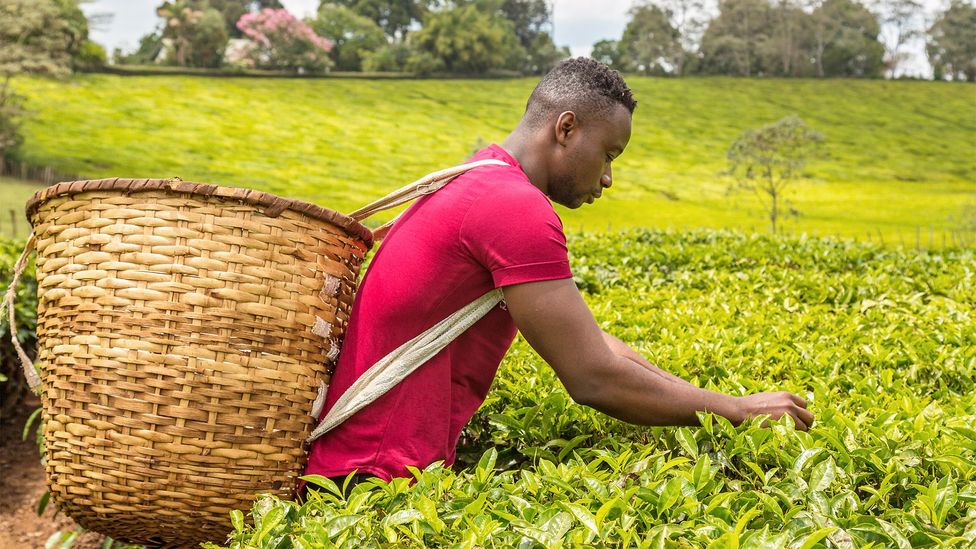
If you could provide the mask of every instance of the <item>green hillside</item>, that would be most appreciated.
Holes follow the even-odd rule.
[[[89,177],[168,177],[261,189],[347,211],[429,171],[458,163],[480,145],[501,140],[518,119],[535,79],[489,80],[220,79],[199,77],[127,77],[89,75],[64,83],[19,78],[15,86],[28,97],[34,116],[26,125],[25,159]],[[615,166],[615,186],[598,204],[560,213],[570,230],[633,226],[676,227],[702,226],[768,230],[755,198],[741,191],[728,195],[731,180],[723,175],[727,146],[743,131],[795,113],[826,136],[828,156],[809,166],[808,178],[795,186],[789,203],[797,214],[784,223],[785,231],[908,239],[914,239],[919,226],[926,235],[952,229],[962,208],[976,193],[976,86],[945,83],[836,80],[772,80],[717,78],[661,79],[629,77],[639,102],[631,145]]]

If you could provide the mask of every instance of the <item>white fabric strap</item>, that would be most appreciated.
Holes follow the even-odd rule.
[[[356,412],[384,394],[439,352],[458,336],[482,318],[503,300],[502,289],[494,289],[411,340],[405,343],[365,371],[342,395],[308,438],[309,443],[334,428]],[[320,388],[320,394],[313,409],[320,408],[324,397],[324,390]]]
[[[508,166],[507,162],[497,159],[485,159],[433,172],[416,181],[398,189],[379,199],[355,211],[351,212],[348,216],[360,221],[378,212],[395,207],[423,195],[430,194],[440,189],[456,177],[471,169],[483,166],[494,165]]]

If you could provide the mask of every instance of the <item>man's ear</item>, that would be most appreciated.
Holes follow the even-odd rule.
[[[559,145],[564,146],[570,134],[578,129],[578,124],[575,113],[571,111],[562,112],[557,119],[555,127],[555,135],[556,141]]]

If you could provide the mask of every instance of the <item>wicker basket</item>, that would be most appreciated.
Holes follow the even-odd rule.
[[[337,355],[354,296],[361,260],[374,241],[370,231],[354,219],[323,208],[254,191],[172,180],[107,179],[56,184],[36,194],[27,204],[37,251],[39,365],[43,375],[43,407],[46,467],[52,499],[61,510],[85,527],[119,539],[152,545],[187,546],[205,540],[222,541],[230,528],[229,510],[249,508],[258,491],[290,498],[307,459],[303,442],[313,427],[312,404]]]

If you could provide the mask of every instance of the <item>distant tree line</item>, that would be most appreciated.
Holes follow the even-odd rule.
[[[569,49],[555,46],[551,34],[551,11],[546,0],[338,0],[321,2],[315,17],[300,21],[288,14],[277,0],[180,0],[162,2],[156,9],[161,22],[155,31],[143,37],[135,52],[115,51],[115,62],[123,64],[159,63],[190,67],[216,67],[263,68],[316,72],[332,69],[344,71],[404,71],[423,74],[443,72],[477,75],[491,70],[525,74],[541,74],[569,55]]]
[[[20,129],[25,113],[23,96],[14,92],[11,81],[15,76],[27,74],[45,75],[57,78],[66,77],[74,70],[94,68],[105,63],[107,57],[103,48],[89,39],[89,21],[80,9],[76,0],[0,0],[0,157],[9,158],[23,142]]]
[[[715,74],[743,76],[816,77],[867,77],[894,76],[907,57],[904,47],[914,40],[926,39],[926,51],[936,79],[976,80],[976,7],[965,0],[952,0],[948,8],[927,25],[921,0],[878,0],[869,6],[856,0],[718,0],[716,13],[712,16],[704,0],[646,0],[636,4],[629,12],[629,20],[619,40],[601,40],[592,47],[594,57],[621,71],[660,75]]]

